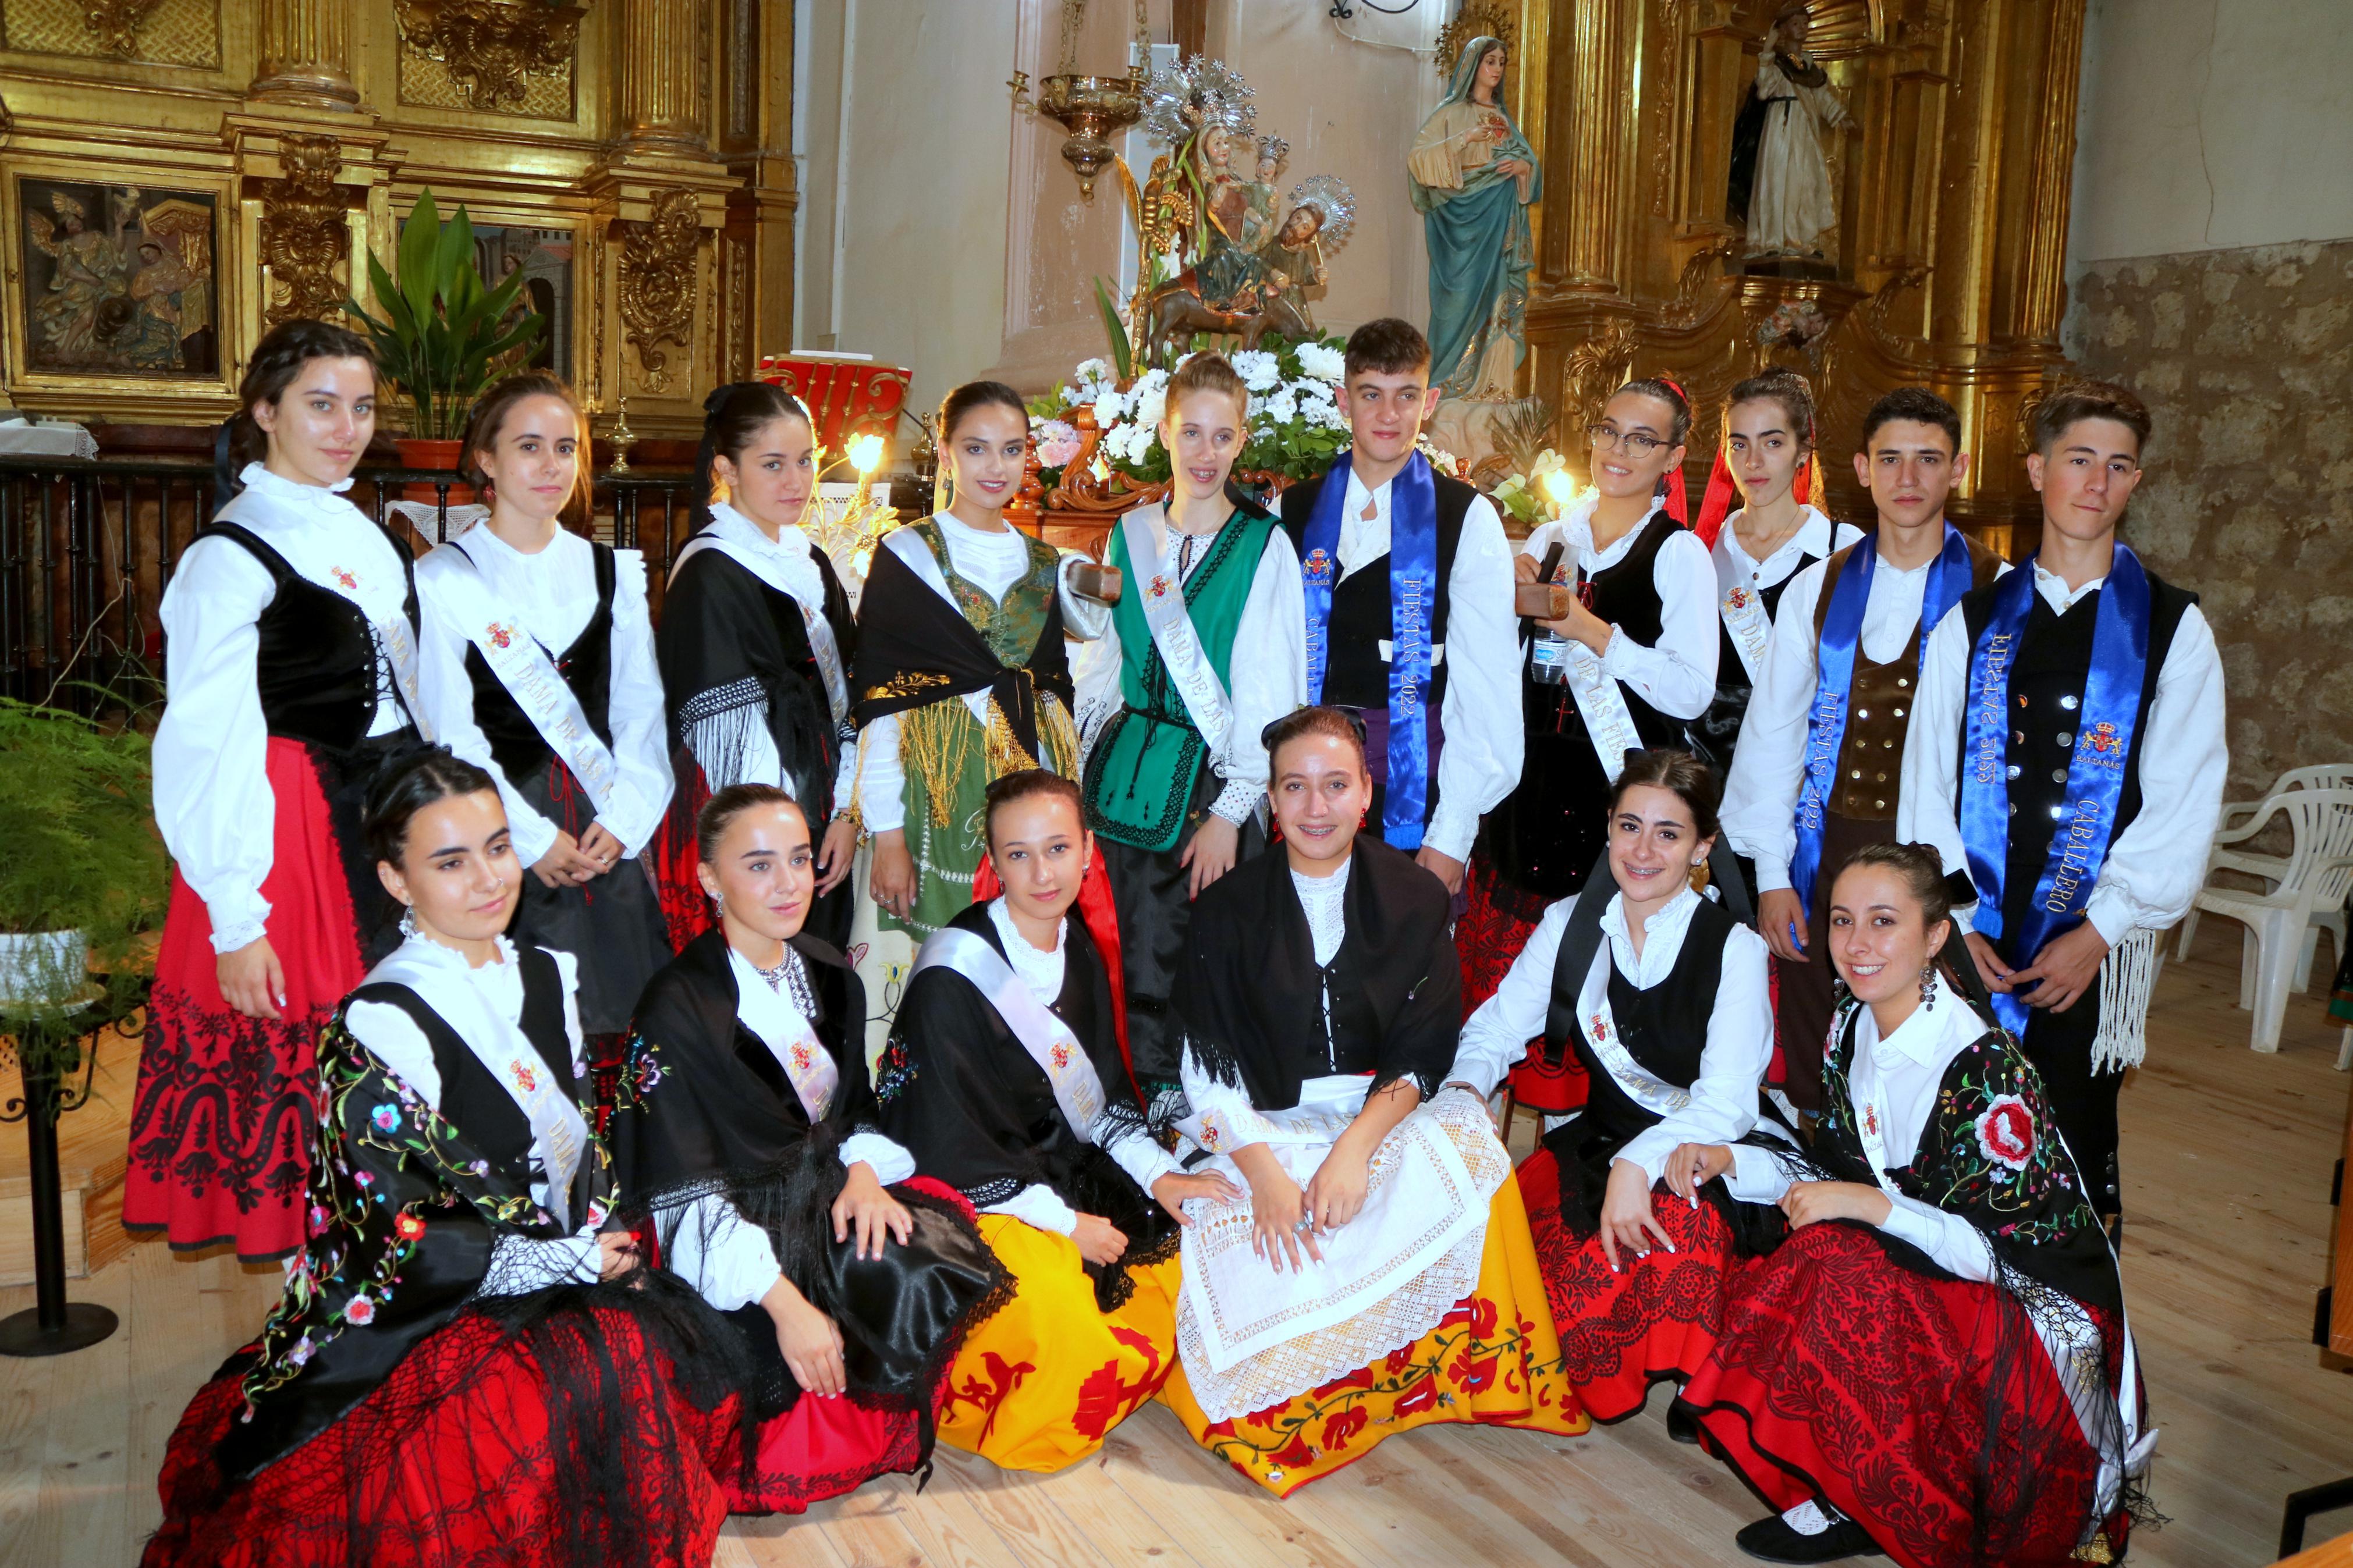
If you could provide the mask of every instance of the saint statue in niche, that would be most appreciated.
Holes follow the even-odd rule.
[[[1528,206],[1541,193],[1541,177],[1533,148],[1501,101],[1501,88],[1507,61],[1507,47],[1492,36],[1471,38],[1459,54],[1447,95],[1422,122],[1409,163],[1413,205],[1423,215],[1430,263],[1431,379],[1449,400],[1502,404],[1515,398],[1515,372],[1525,351],[1525,315],[1533,252]]]
[[[1727,204],[1727,220],[1745,226],[1749,257],[1824,260],[1823,237],[1837,227],[1837,207],[1822,140],[1824,131],[1847,125],[1849,118],[1824,69],[1805,49],[1811,20],[1806,4],[1786,5],[1765,37],[1754,82],[1735,127]]]

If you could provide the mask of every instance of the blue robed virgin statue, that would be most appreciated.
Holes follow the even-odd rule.
[[[1502,401],[1514,397],[1514,376],[1524,348],[1527,279],[1534,257],[1527,205],[1542,193],[1534,150],[1501,101],[1508,50],[1500,39],[1484,36],[1469,40],[1459,55],[1445,99],[1424,120],[1409,162],[1414,206],[1423,214],[1430,262],[1432,381],[1450,400]]]

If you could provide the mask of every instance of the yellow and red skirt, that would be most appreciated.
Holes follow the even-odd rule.
[[[1264,1410],[1211,1424],[1195,1399],[1180,1366],[1160,1394],[1201,1446],[1280,1498],[1359,1458],[1385,1438],[1425,1425],[1461,1423],[1522,1427],[1567,1436],[1584,1433],[1591,1425],[1565,1375],[1519,1186],[1507,1179],[1493,1196],[1477,1286],[1431,1331],[1377,1362]]]
[[[1008,1215],[983,1213],[976,1221],[982,1237],[1015,1279],[1014,1298],[970,1331],[951,1366],[935,1427],[938,1440],[1008,1468],[1051,1472],[1095,1453],[1109,1430],[1159,1392],[1175,1365],[1176,1314],[1181,1268],[1177,1256],[1127,1267],[1134,1290],[1122,1305],[1106,1313],[1099,1309],[1092,1281],[1072,1240]]]

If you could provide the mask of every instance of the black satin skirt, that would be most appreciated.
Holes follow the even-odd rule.
[[[1183,853],[1224,784],[1206,763],[1199,768],[1185,825],[1175,846],[1165,851],[1153,851],[1097,836],[1118,916],[1127,1017],[1127,1042],[1134,1072],[1147,1101],[1160,1090],[1178,1082],[1182,1030],[1171,1008],[1171,996],[1190,931],[1189,868],[1180,863]],[[1254,818],[1240,826],[1236,864],[1265,849],[1267,836]]]
[[[594,1037],[627,1032],[644,985],[673,957],[649,862],[642,856],[624,859],[586,885],[549,888],[526,868],[522,879],[522,896],[508,932],[512,942],[574,954],[580,983],[577,1002],[584,1034]],[[595,805],[559,759],[551,759],[546,771],[522,783],[519,791],[535,810],[577,839],[594,822]]]

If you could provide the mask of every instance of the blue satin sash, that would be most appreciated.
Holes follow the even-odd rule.
[[[1389,568],[1392,629],[1382,837],[1392,847],[1409,851],[1420,846],[1427,815],[1430,766],[1428,689],[1434,663],[1430,623],[1438,593],[1436,489],[1429,461],[1417,450],[1391,483]],[[1303,583],[1306,612],[1307,694],[1310,704],[1321,703],[1330,654],[1329,633],[1333,595],[1340,572],[1337,555],[1351,470],[1349,455],[1344,453],[1326,474],[1301,542]]]
[[[1876,561],[1876,531],[1858,541],[1841,572],[1826,612],[1818,654],[1818,684],[1810,711],[1800,795],[1796,814],[1796,845],[1790,866],[1791,884],[1810,921],[1820,860],[1825,821],[1846,729],[1854,662]],[[1969,590],[1973,574],[1966,539],[1955,526],[1946,521],[1939,555],[1929,564],[1916,636],[1922,649],[1941,616]]]
[[[1993,612],[1970,653],[1959,795],[1959,826],[1979,900],[1972,924],[2017,964],[2029,964],[2046,942],[2080,924],[2113,837],[2145,686],[2151,626],[2151,595],[2146,572],[2130,548],[2118,542],[2097,603],[2091,660],[2060,814],[2032,900],[2014,932],[2005,930],[2004,885],[2011,826],[2006,761],[2010,730],[2010,676],[2036,595],[2031,562],[2009,574],[1995,590]],[[2022,1037],[2030,1015],[2022,995],[1999,993],[1991,998],[2000,1022]]]

